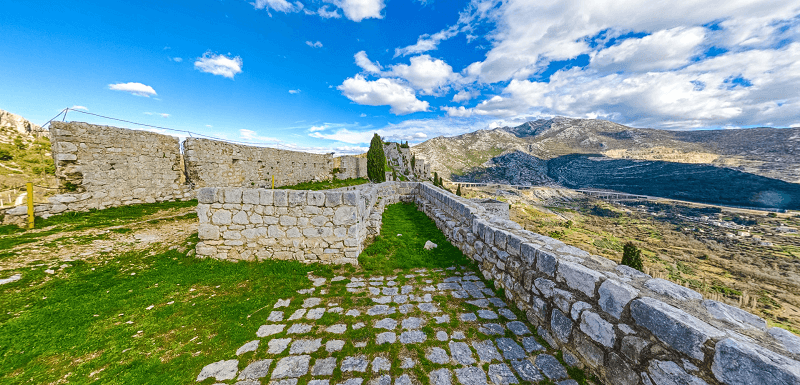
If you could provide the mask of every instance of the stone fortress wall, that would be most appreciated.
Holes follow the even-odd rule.
[[[269,251],[258,246],[279,244],[286,249],[274,257],[338,263],[355,263],[364,239],[379,232],[380,216],[386,204],[401,201],[412,201],[435,222],[451,242],[477,263],[485,277],[494,281],[538,329],[538,333],[550,344],[561,349],[568,364],[589,369],[606,383],[616,385],[701,384],[800,384],[800,338],[780,328],[768,328],[764,319],[718,301],[706,300],[697,292],[662,279],[658,279],[548,237],[524,230],[516,223],[473,201],[463,199],[427,183],[405,182],[388,182],[378,185],[367,185],[345,191],[313,192],[294,191],[288,193],[269,190],[205,189],[200,193],[199,218],[204,229],[196,255],[231,259],[244,257],[248,250],[256,250],[246,258],[271,258]],[[284,216],[272,215],[270,228],[260,224],[257,231],[246,227],[257,225],[244,214],[268,209],[285,212]],[[242,233],[225,240],[224,223],[238,214]],[[224,203],[230,193],[235,202],[242,196],[241,208],[235,203]],[[214,215],[224,215],[222,222],[215,222]],[[229,209],[229,214],[216,214]]]
[[[141,203],[193,199],[195,188],[208,186],[221,187],[269,187],[275,175],[275,187],[319,180],[330,180],[334,175],[340,179],[366,177],[366,159],[349,156],[335,157],[330,154],[315,154],[241,145],[204,139],[190,138],[183,142],[184,154],[178,138],[157,133],[76,122],[52,122],[50,129],[52,152],[56,167],[56,174],[61,188],[70,192],[49,197],[49,203],[35,205],[35,215],[45,217],[68,211],[83,211]],[[5,210],[3,223],[23,224],[27,217],[27,207],[22,205]]]

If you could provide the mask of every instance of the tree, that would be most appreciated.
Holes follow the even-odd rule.
[[[386,160],[383,148],[383,142],[379,135],[375,133],[371,141],[369,149],[367,153],[367,168],[368,178],[374,183],[385,182],[385,166]]]
[[[415,155],[412,154],[411,161],[411,167],[412,171],[415,171],[415,167],[416,161]]]
[[[438,186],[439,184],[438,173],[436,172],[434,172],[434,178],[433,182],[434,186]]]
[[[462,184],[459,184],[456,191],[456,195],[458,196],[462,196],[461,185]]]
[[[624,246],[623,251],[623,256],[621,264],[628,266],[640,271],[643,271],[643,264],[641,256],[641,250],[631,242],[627,242]]]

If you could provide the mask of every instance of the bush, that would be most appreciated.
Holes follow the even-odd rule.
[[[461,185],[459,184],[456,191],[456,195],[458,196],[462,196]]]
[[[385,182],[385,167],[386,159],[383,147],[383,143],[379,135],[375,133],[371,141],[367,156],[367,164],[368,178],[374,183]]]
[[[641,250],[631,242],[627,242],[623,248],[623,256],[621,264],[628,266],[640,271],[643,271],[643,264],[641,256]]]
[[[9,151],[4,149],[0,149],[0,161],[9,161],[13,159],[13,157]]]

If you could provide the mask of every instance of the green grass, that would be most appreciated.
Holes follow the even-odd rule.
[[[390,274],[393,270],[419,267],[432,268],[441,268],[456,265],[466,265],[471,262],[464,256],[462,252],[450,243],[436,226],[434,222],[412,204],[402,203],[387,206],[383,214],[383,220],[381,234],[375,238],[373,243],[366,248],[359,257],[359,263],[365,270],[382,274]],[[424,250],[424,244],[429,240],[439,246],[435,249],[429,250]]]
[[[296,295],[295,290],[308,285],[306,273],[313,269],[316,275],[331,275],[330,267],[283,261],[252,263],[234,263],[192,258],[175,251],[169,251],[151,256],[151,251],[124,253],[104,263],[72,262],[72,266],[58,272],[56,277],[46,275],[41,269],[22,269],[23,279],[0,288],[0,384],[53,383],[65,378],[71,383],[88,384],[191,384],[204,365],[218,360],[229,359],[237,348],[253,338],[253,331],[263,324],[270,308],[278,299]]]
[[[323,190],[360,185],[362,184],[369,183],[369,180],[365,178],[351,178],[349,179],[314,182],[305,182],[290,186],[283,186],[277,188],[279,189],[306,190]]]

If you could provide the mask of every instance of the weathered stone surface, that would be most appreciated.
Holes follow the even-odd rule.
[[[508,320],[515,320],[518,318],[517,317],[510,309],[506,308],[502,308],[498,310],[498,313]]]
[[[310,332],[312,328],[312,325],[306,324],[294,324],[287,330],[287,334],[304,334]]]
[[[473,313],[464,313],[459,315],[459,317],[461,321],[468,322],[472,322],[477,321],[477,316]]]
[[[282,339],[273,339],[268,342],[269,350],[268,348],[268,353],[273,354],[278,354],[284,351],[288,346],[292,339],[290,338],[286,338]]]
[[[506,364],[493,364],[489,365],[488,378],[494,383],[498,385],[515,384],[519,383],[516,377],[511,370]]]
[[[345,343],[345,341],[341,340],[330,340],[326,342],[326,350],[329,354],[330,353],[342,350],[343,347]]]
[[[523,359],[526,357],[525,352],[513,339],[507,338],[499,338],[495,340],[498,347],[502,352],[503,356],[508,360],[517,359]]]
[[[483,325],[479,328],[479,332],[489,335],[502,335],[506,332],[503,326],[499,324],[489,323]]]
[[[434,370],[429,373],[429,378],[430,384],[435,385],[451,385],[452,381],[452,374],[448,369],[442,368],[443,369]]]
[[[493,305],[499,308],[506,307],[507,305],[504,301],[499,298],[495,297],[491,297],[487,299],[493,304],[491,305]]]
[[[402,328],[406,330],[415,330],[421,328],[423,324],[423,320],[417,317],[409,317],[411,318],[404,319],[402,322]]]
[[[800,337],[784,329],[777,327],[773,327],[768,330],[769,334],[777,341],[787,350],[791,353],[800,355]]]
[[[753,329],[766,330],[767,325],[764,319],[755,315],[738,308],[717,301],[709,300],[705,300],[702,304],[711,315],[716,319],[725,321],[736,326],[736,327]]]
[[[556,337],[563,343],[568,343],[572,331],[573,323],[570,319],[557,309],[554,309],[551,316],[551,329]]]
[[[341,364],[341,371],[344,372],[352,372],[350,371],[364,372],[367,370],[368,362],[365,356],[358,356],[354,357],[350,356],[344,358]]]
[[[648,297],[635,300],[631,303],[631,313],[637,324],[646,328],[659,339],[679,351],[699,360],[703,360],[704,356],[702,349],[705,342],[710,338],[716,338],[724,336],[722,332],[700,320],[677,308]]]
[[[715,353],[712,367],[712,371],[717,380],[728,385],[760,384],[767,385],[777,385],[800,384],[800,362],[791,359],[750,343],[727,338],[717,343],[715,347]]]
[[[310,360],[310,355],[303,355],[301,356],[289,356],[282,359],[276,364],[276,368],[274,369],[271,377],[272,379],[291,378],[296,378],[304,375],[308,373]]]
[[[322,346],[321,339],[317,339],[313,340],[298,340],[293,343],[290,349],[290,353],[288,353],[292,355],[312,353],[318,350]]]
[[[638,296],[639,291],[630,285],[614,280],[606,280],[599,288],[600,299],[599,302],[600,308],[607,313],[618,320],[628,303]]]
[[[321,308],[317,308],[309,309],[306,315],[306,318],[310,320],[315,320],[319,319],[323,316],[327,309],[319,307]]]
[[[536,356],[534,364],[541,370],[544,375],[548,378],[552,380],[559,380],[564,379],[568,377],[566,370],[558,361],[555,357],[547,354],[541,354]]]
[[[279,322],[283,321],[284,316],[284,312],[282,311],[272,311],[269,316],[267,320],[271,322]]]
[[[347,325],[345,324],[335,324],[337,325],[332,325],[326,328],[325,331],[329,333],[338,334],[343,334],[347,329]]]
[[[530,353],[536,351],[544,350],[544,347],[536,341],[535,337],[524,337],[523,339],[522,337],[523,348],[524,348],[526,352]]]
[[[373,373],[377,373],[381,371],[389,371],[391,368],[391,362],[389,359],[382,357],[375,357],[373,361],[372,362],[372,369]]]
[[[432,313],[436,313],[440,311],[436,305],[432,303],[421,303],[417,305],[420,310],[424,312]]]
[[[298,309],[287,319],[290,320],[296,320],[300,319],[304,316],[307,311],[307,309]]]
[[[518,336],[522,336],[524,335],[531,334],[530,330],[529,330],[525,324],[519,321],[513,321],[506,324],[507,328],[513,333]]]
[[[498,317],[497,313],[494,312],[490,310],[478,310],[478,315],[480,318],[489,319],[497,319]]]
[[[503,359],[491,340],[485,340],[483,341],[476,341],[472,343],[473,348],[477,351],[478,355],[480,361],[489,362],[494,361],[492,360],[502,361]]]
[[[607,377],[613,385],[637,385],[639,382],[639,377],[621,357],[614,353],[609,353],[606,368]]]
[[[390,375],[384,374],[379,377],[374,379],[369,382],[369,385],[391,385],[392,381]]]
[[[378,315],[384,315],[393,314],[394,312],[394,308],[390,307],[387,305],[375,305],[367,311],[367,314],[371,316]]]
[[[317,359],[311,371],[313,376],[327,376],[332,375],[336,366],[336,360],[335,356],[322,359]]]
[[[701,294],[695,291],[660,278],[654,278],[645,282],[645,287],[657,293],[671,298],[677,300],[702,300],[703,298]]]
[[[238,370],[238,360],[234,360],[220,361],[207,365],[202,369],[200,374],[197,376],[196,381],[200,382],[208,378],[214,378],[219,381],[222,381],[234,379]]]
[[[246,343],[238,349],[237,350],[235,354],[238,356],[239,355],[257,350],[258,347],[260,342],[259,340],[254,340]]]
[[[650,377],[655,384],[662,385],[707,385],[707,383],[701,379],[687,373],[678,365],[671,361],[666,361],[652,360],[648,367],[648,372]],[[754,382],[748,384],[761,384],[761,382]]]
[[[598,342],[607,347],[613,347],[616,340],[616,332],[615,334],[613,324],[612,324],[604,320],[597,314],[590,311],[585,311],[582,313],[580,329],[588,336],[595,341]]]
[[[574,346],[577,351],[589,365],[596,368],[602,366],[604,363],[604,351],[596,345],[587,337],[582,333],[576,331],[574,338]]]
[[[313,379],[315,380],[310,380],[308,383],[308,385],[330,385],[330,380],[325,379],[327,380]],[[260,382],[259,384],[256,385],[260,385]],[[269,384],[272,385],[272,383]],[[235,384],[238,385],[240,384]]]
[[[564,261],[561,261],[558,266],[558,280],[566,283],[571,288],[580,291],[592,299],[595,295],[595,289],[598,282],[604,277],[602,273],[595,271],[576,263]]]
[[[269,381],[269,385],[298,385],[298,378],[290,378],[292,379],[275,380]],[[260,381],[250,380],[238,382],[234,385],[260,385]]]
[[[487,382],[486,374],[481,368],[477,367],[467,367],[465,368],[455,369],[455,374],[459,381],[463,385],[488,385]]]
[[[306,298],[303,303],[302,307],[306,308],[310,308],[321,305],[321,299],[319,298],[312,297],[310,298]]]
[[[395,343],[397,338],[395,333],[391,332],[383,332],[385,333],[380,333],[377,335],[376,344],[380,345],[386,343]]]
[[[404,344],[415,343],[421,343],[425,341],[427,337],[423,332],[419,331],[407,331],[400,334],[399,341]]]
[[[552,254],[543,250],[538,250],[537,254],[536,263],[536,267],[538,271],[546,274],[552,278],[555,274],[557,263],[557,258]]]
[[[447,341],[449,338],[447,333],[443,331],[437,331],[436,334],[436,339],[439,341]]]
[[[393,319],[387,318],[375,322],[374,328],[375,327],[376,328],[390,330],[394,330],[397,325],[397,321]]]
[[[534,280],[534,285],[542,294],[546,298],[552,297],[553,293],[553,289],[555,288],[555,284],[553,281],[543,278],[538,278]]]
[[[268,373],[270,365],[273,360],[269,359],[262,360],[256,361],[248,365],[238,376],[237,380],[256,380],[265,377]]]
[[[587,303],[582,301],[579,301],[574,304],[573,305],[570,314],[572,319],[576,321],[580,319],[580,315],[582,311],[587,309],[591,309],[591,305]]]
[[[545,379],[539,371],[530,361],[526,360],[511,360],[510,364],[519,375],[522,380],[531,382],[536,383]]]
[[[450,350],[453,360],[458,363],[465,366],[474,364],[476,362],[468,345],[464,342],[460,342],[450,341],[449,346]]]
[[[341,383],[337,384],[338,385],[362,385],[363,381],[363,379],[361,378],[350,378]]]
[[[648,342],[641,338],[634,336],[625,336],[622,340],[620,352],[627,358],[634,363],[639,363],[642,351],[648,346]]]
[[[447,353],[444,349],[437,347],[433,347],[430,351],[426,356],[427,359],[432,362],[438,364],[446,364],[450,362],[450,359]]]
[[[259,337],[264,337],[280,333],[283,331],[286,325],[280,324],[275,324],[271,325],[262,325],[258,330],[256,334]]]

